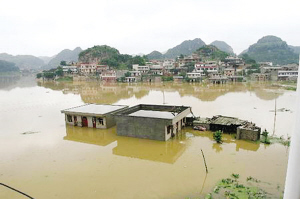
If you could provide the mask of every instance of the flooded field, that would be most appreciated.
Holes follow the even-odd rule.
[[[36,83],[33,77],[5,79],[1,78],[0,85],[0,182],[9,185],[26,193],[35,198],[173,198],[204,198],[207,193],[211,192],[218,181],[229,176],[233,173],[238,173],[244,179],[251,176],[261,180],[260,186],[277,199],[281,196],[284,184],[289,148],[280,144],[267,145],[234,139],[231,135],[223,135],[224,143],[220,145],[215,143],[210,132],[201,132],[186,128],[175,138],[166,142],[116,136],[116,128],[101,130],[69,126],[65,125],[64,117],[60,110],[86,103],[93,103],[127,105],[133,105],[144,103],[191,106],[194,114],[203,117],[210,117],[218,114],[237,117],[254,122],[263,129],[267,129],[272,134],[286,138],[290,135],[293,128],[296,92],[271,87],[269,84],[249,83],[244,83],[221,85],[210,85],[181,83],[133,84],[102,84],[98,82],[55,83],[51,82]],[[0,198],[22,198],[21,195],[4,187],[0,187]],[[204,152],[208,167],[208,174],[206,174],[202,156],[201,148]],[[274,129],[274,115],[275,103],[278,110]]]

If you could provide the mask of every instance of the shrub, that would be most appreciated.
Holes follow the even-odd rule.
[[[218,143],[222,143],[222,136],[223,132],[219,130],[215,132],[214,131],[213,136],[214,140]]]

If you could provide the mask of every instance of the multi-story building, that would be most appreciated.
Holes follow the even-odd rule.
[[[297,80],[298,75],[298,71],[278,71],[278,80]]]
[[[210,74],[214,73],[218,73],[218,65],[216,61],[208,61],[206,62],[199,62],[195,64],[195,72],[201,73],[201,76],[205,76],[207,71],[209,76],[211,76]]]
[[[191,73],[187,73],[187,77],[193,81],[197,81],[201,79],[201,73],[197,72],[189,72]]]
[[[70,66],[64,66],[62,67],[63,69],[64,74],[65,73],[78,74],[78,67],[74,65]]]
[[[150,70],[149,67],[150,66],[141,66],[138,64],[133,64],[132,66],[133,70],[138,71],[140,71],[142,73],[146,73]]]
[[[80,66],[80,73],[83,74],[87,75],[94,74],[97,72],[97,63],[81,63]]]
[[[107,70],[109,71],[104,71],[100,74],[100,78],[102,81],[109,82],[115,82],[117,78],[116,71],[112,70]]]

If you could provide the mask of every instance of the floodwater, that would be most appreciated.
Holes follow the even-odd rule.
[[[210,117],[217,114],[236,117],[254,122],[274,135],[286,137],[290,135],[294,124],[296,92],[271,87],[270,84],[248,83],[242,83],[222,85],[204,85],[199,83],[191,84],[186,83],[102,84],[98,82],[55,83],[51,82],[36,83],[33,76],[16,78],[0,77],[0,183],[4,183],[24,192],[35,198],[180,198],[203,198],[208,193],[212,191],[215,185],[220,179],[229,177],[233,173],[239,173],[242,179],[252,176],[262,181],[261,186],[276,198],[280,198],[284,185],[289,148],[280,144],[267,145],[233,139],[231,135],[223,135],[224,143],[220,145],[215,143],[210,132],[201,132],[186,128],[175,138],[166,142],[116,136],[115,128],[102,130],[69,126],[65,126],[64,117],[60,110],[88,103],[128,105],[134,105],[141,103],[180,105],[191,106],[195,116]],[[0,198],[23,198],[19,194],[0,185]],[[209,173],[206,176],[201,149],[204,151]],[[274,129],[274,116],[275,102],[277,111],[276,121]]]

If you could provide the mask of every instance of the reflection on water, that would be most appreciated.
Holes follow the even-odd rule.
[[[275,96],[273,90],[265,88],[271,88],[270,83],[241,83],[218,85],[207,85],[199,83],[183,83],[179,84],[173,83],[141,83],[135,84],[113,83],[85,82],[39,82],[38,85],[55,90],[61,90],[65,94],[79,94],[85,103],[114,103],[122,99],[127,99],[133,97],[140,99],[145,96],[148,95],[150,90],[165,92],[179,92],[180,96],[192,96],[204,101],[215,101],[219,97],[229,93],[249,92],[255,94],[259,98],[265,100],[273,100],[283,94],[279,92]]]
[[[20,75],[13,75],[1,76],[0,74],[0,90],[10,90],[17,87],[23,88],[26,87],[32,87],[37,85],[37,84],[33,75],[22,76]]]
[[[168,163],[172,164],[182,155],[186,148],[189,140],[186,139],[185,133],[177,135],[175,139],[165,142],[160,141],[119,136],[116,135],[116,128],[104,129],[98,129],[77,127],[66,125],[66,136],[62,139],[73,141],[102,146],[106,146],[116,141],[117,146],[112,149],[112,153],[116,155],[129,157],[143,159],[153,161]]]

